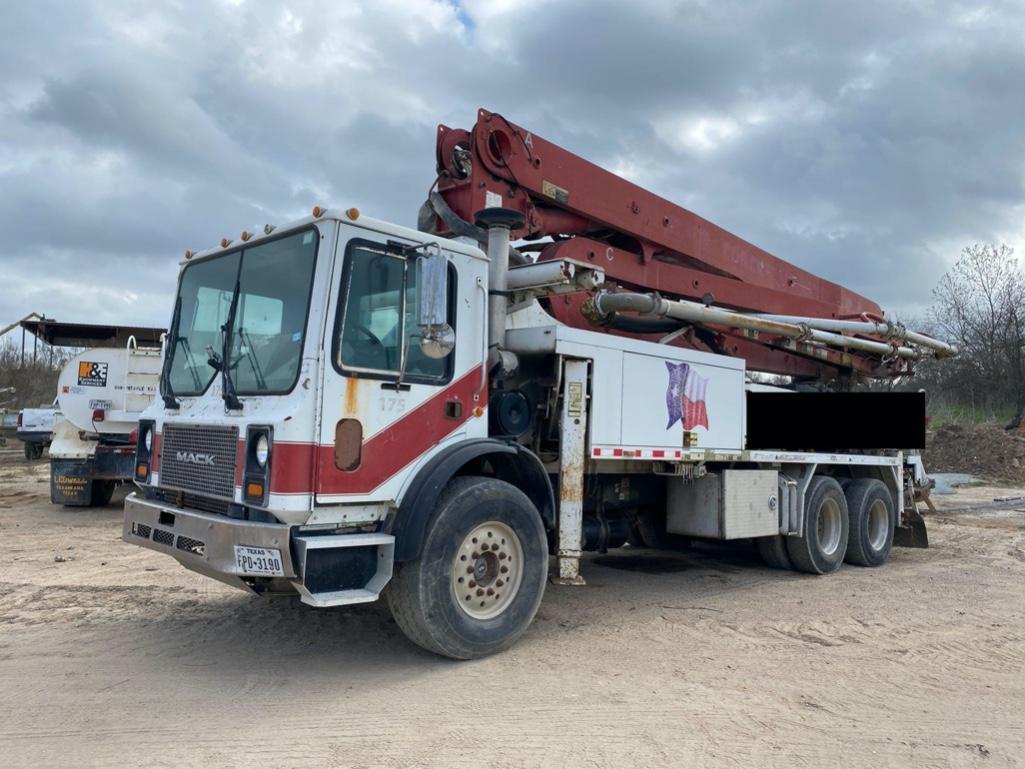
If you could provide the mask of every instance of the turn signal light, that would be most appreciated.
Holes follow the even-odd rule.
[[[141,480],[145,480],[148,476],[149,472],[148,464],[144,462],[137,463],[136,474],[136,478]]]
[[[93,409],[92,416],[92,422],[100,422],[104,421],[105,417],[105,409],[101,408]]]
[[[246,488],[246,496],[252,498],[262,498],[264,494],[264,488],[263,484],[254,482],[248,482]]]

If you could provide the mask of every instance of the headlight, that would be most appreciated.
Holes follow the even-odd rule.
[[[153,430],[150,428],[146,428],[143,438],[143,444],[146,452],[152,452],[152,436]]]
[[[269,442],[266,435],[260,435],[257,439],[254,449],[254,455],[257,462],[261,468],[265,467],[268,460],[270,451]]]

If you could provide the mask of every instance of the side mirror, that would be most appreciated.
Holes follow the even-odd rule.
[[[432,244],[435,250],[427,253],[417,259],[418,279],[418,324],[420,328],[420,344],[422,352],[428,357],[438,359],[443,358],[452,352],[455,344],[455,333],[448,321],[448,263],[437,244]]]

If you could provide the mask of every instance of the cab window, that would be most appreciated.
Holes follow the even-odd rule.
[[[453,354],[439,360],[424,356],[419,345],[419,328],[417,324],[419,268],[416,255],[408,257],[366,245],[350,245],[347,254],[342,287],[341,316],[337,336],[337,365],[345,372],[396,380],[401,372],[403,381],[436,383],[449,380]],[[449,307],[453,309],[454,271],[450,266],[449,289]]]

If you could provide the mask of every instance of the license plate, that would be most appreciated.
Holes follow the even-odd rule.
[[[279,550],[235,545],[236,565],[239,573],[248,575],[267,576],[284,576],[282,558]]]

